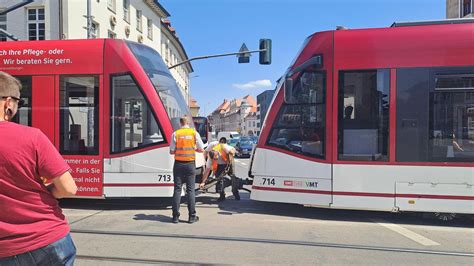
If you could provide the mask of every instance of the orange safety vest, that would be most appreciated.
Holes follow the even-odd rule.
[[[217,144],[213,149],[214,152],[215,150],[215,155],[213,159],[212,157],[212,170],[215,171],[217,170],[218,161],[218,157],[221,156],[221,157],[226,163],[228,160],[228,156],[226,152],[224,150],[222,146],[222,144]]]
[[[195,135],[195,130],[191,128],[181,128],[175,132],[176,144],[175,156],[175,160],[180,161],[194,161],[195,159],[196,140]]]

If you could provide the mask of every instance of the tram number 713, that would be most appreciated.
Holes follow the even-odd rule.
[[[158,177],[158,182],[170,182],[171,180],[171,175],[169,174],[159,174]]]
[[[274,186],[275,184],[275,178],[262,178],[263,180],[263,184],[261,185],[269,185]]]

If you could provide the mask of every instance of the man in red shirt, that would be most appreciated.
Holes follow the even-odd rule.
[[[19,81],[4,72],[0,72],[0,236],[0,265],[73,265],[76,253],[76,249],[69,234],[70,229],[66,219],[61,210],[56,199],[74,195],[78,189],[70,173],[70,168],[49,140],[40,130],[10,122],[21,105],[20,93],[21,85]],[[52,185],[45,186],[41,178],[47,179]]]

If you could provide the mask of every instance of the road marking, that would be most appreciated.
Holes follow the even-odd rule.
[[[405,228],[395,224],[387,222],[383,220],[372,220],[375,222],[380,225],[385,227],[406,237],[422,245],[427,246],[435,246],[440,245],[440,244],[432,240],[425,237]]]
[[[241,164],[246,166],[248,164],[246,163],[240,162]]]

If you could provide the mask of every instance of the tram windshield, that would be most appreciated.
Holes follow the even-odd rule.
[[[191,115],[185,100],[169,70],[159,54],[153,49],[147,46],[131,42],[127,42],[129,47],[147,74],[153,84],[163,103],[170,118],[172,125],[175,130],[180,128],[179,119],[181,116],[186,115],[191,119]],[[191,127],[194,127],[193,123],[189,123]]]

